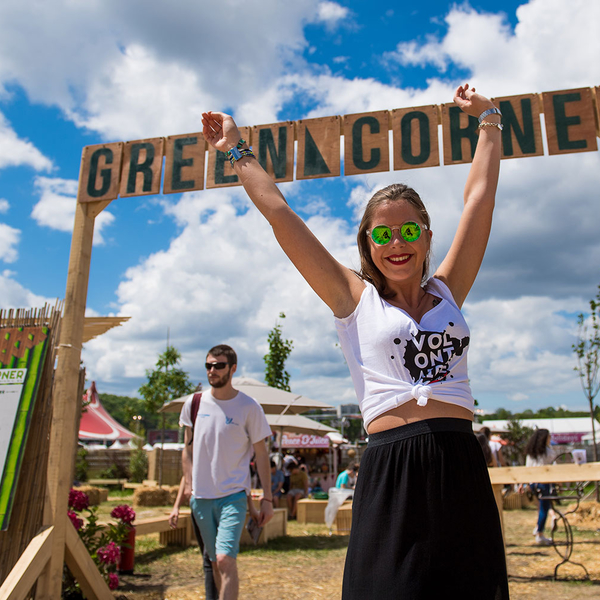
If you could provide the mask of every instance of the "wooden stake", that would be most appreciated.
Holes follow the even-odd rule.
[[[54,406],[52,420],[48,469],[48,500],[44,513],[44,525],[54,525],[51,559],[38,582],[36,600],[54,600],[61,597],[62,574],[65,557],[67,526],[68,495],[71,485],[71,468],[78,437],[76,426],[81,403],[78,392],[80,362],[95,216],[106,206],[107,202],[82,203],[78,201],[76,207],[64,309],[59,346],[59,356],[53,391]],[[82,571],[78,576],[89,579],[87,582],[78,581],[86,589],[94,589],[99,598],[106,597],[106,592],[110,593],[104,581]]]

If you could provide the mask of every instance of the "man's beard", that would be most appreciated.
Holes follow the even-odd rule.
[[[225,375],[221,377],[217,380],[210,384],[212,388],[218,389],[226,386],[230,380],[231,374],[230,372]]]

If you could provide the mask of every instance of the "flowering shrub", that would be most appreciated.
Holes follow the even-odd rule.
[[[117,589],[119,581],[116,571],[118,561],[120,557],[120,551],[135,518],[135,511],[128,505],[119,505],[112,510],[111,516],[118,521],[107,526],[99,525],[97,515],[98,507],[90,507],[88,495],[83,492],[71,489],[68,502],[69,506],[68,515],[88,551],[111,590]],[[63,573],[63,599],[75,599],[84,598],[81,589],[66,566]],[[86,511],[85,521],[76,513]]]

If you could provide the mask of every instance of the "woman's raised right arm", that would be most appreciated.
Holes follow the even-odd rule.
[[[251,200],[272,226],[276,238],[283,250],[304,278],[318,295],[331,309],[336,317],[345,317],[352,313],[358,303],[365,284],[349,269],[338,262],[326,249],[301,219],[289,206],[277,186],[255,158],[245,156],[234,163],[234,169]],[[241,137],[240,133],[232,117],[223,113],[209,112],[203,114],[203,135],[215,149],[225,152],[235,148]]]

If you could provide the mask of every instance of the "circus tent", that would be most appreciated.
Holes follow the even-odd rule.
[[[95,382],[92,382],[87,392],[84,396],[84,403],[86,401],[85,412],[82,412],[79,431],[79,441],[84,444],[93,443],[103,443],[119,441],[125,444],[137,435],[125,428],[112,417],[101,404],[96,387]]]

